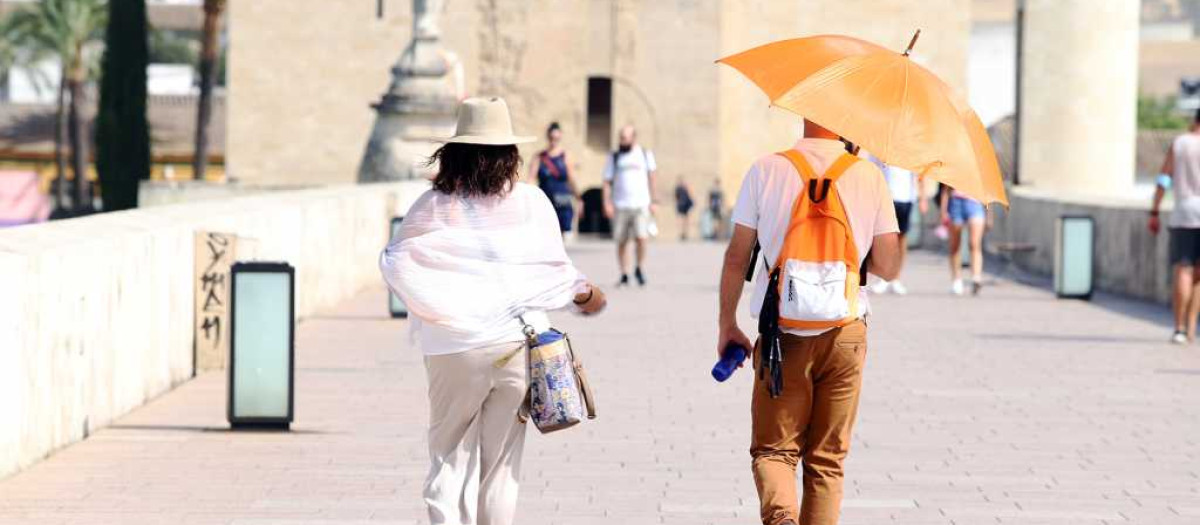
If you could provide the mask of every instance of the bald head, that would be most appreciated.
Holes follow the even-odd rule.
[[[626,125],[619,129],[618,137],[620,146],[626,147],[630,147],[636,142],[636,129],[631,125]]]

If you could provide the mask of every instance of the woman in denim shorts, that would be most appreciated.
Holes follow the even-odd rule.
[[[949,231],[949,255],[952,279],[951,293],[955,295],[964,295],[965,288],[962,276],[961,245],[963,228],[966,227],[969,234],[969,240],[972,293],[976,295],[980,292],[982,285],[983,262],[982,243],[988,220],[987,208],[981,203],[947,187],[943,187],[940,197],[942,223],[946,225]]]

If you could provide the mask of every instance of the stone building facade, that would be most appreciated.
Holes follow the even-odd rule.
[[[971,0],[549,0],[448,0],[442,20],[443,43],[464,62],[467,94],[498,94],[508,99],[519,131],[540,135],[550,121],[560,122],[579,177],[585,188],[600,184],[602,164],[621,124],[637,125],[641,142],[655,151],[660,167],[659,198],[669,206],[674,182],[684,176],[698,198],[719,179],[731,203],[745,169],[758,155],[788,147],[799,133],[798,117],[770,107],[761,93],[738,74],[713,62],[721,56],[775,40],[824,33],[848,33],[901,50],[917,27],[924,31],[915,56],[961,90],[965,88]],[[387,87],[390,67],[408,40],[411,27],[411,0],[381,0],[382,18],[376,1],[256,0],[229,3],[229,100],[227,170],[232,177],[253,184],[309,184],[353,181],[375,118],[370,106]],[[533,154],[539,146],[531,144],[523,153]]]

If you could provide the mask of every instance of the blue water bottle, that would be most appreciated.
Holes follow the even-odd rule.
[[[723,382],[729,378],[736,370],[746,357],[748,352],[746,348],[736,343],[730,343],[726,348],[724,353],[720,360],[715,364],[712,370],[712,375],[715,380],[719,382]]]

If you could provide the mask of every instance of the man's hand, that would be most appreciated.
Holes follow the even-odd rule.
[[[922,196],[918,198],[918,209],[921,215],[924,215],[928,213],[929,205],[928,199],[927,199]]]
[[[614,207],[611,202],[605,201],[603,208],[603,212],[606,219],[612,220],[615,214]]]
[[[1152,235],[1156,235],[1160,232],[1161,228],[1161,222],[1159,216],[1156,214],[1151,214],[1148,221],[1148,228]]]
[[[658,207],[657,203],[651,203],[649,206],[649,213],[653,216],[657,216]]]
[[[746,349],[748,354],[752,351],[754,345],[736,324],[726,326],[722,326],[719,332],[717,350],[718,359],[724,356],[726,348],[733,344],[741,345]],[[739,364],[739,369],[742,365],[743,364]]]

